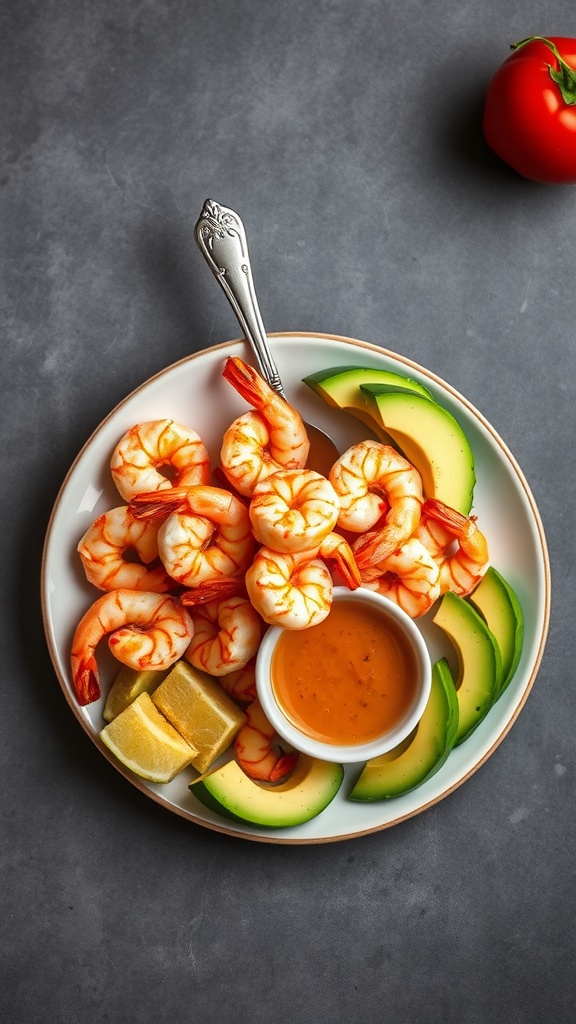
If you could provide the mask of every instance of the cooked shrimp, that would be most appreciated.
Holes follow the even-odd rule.
[[[295,766],[299,756],[296,751],[285,752],[280,746],[277,735],[265,715],[260,703],[257,699],[245,709],[247,719],[234,740],[234,748],[236,759],[244,772],[252,779],[268,782],[278,782],[289,774]]]
[[[179,602],[170,596],[121,588],[105,593],[87,610],[76,629],[72,643],[71,664],[73,684],[79,703],[84,706],[100,697],[99,678],[95,653],[98,644],[103,637],[109,634],[108,644],[113,654],[121,663],[138,670],[143,669],[162,670],[168,668],[184,654],[192,639],[193,625],[189,615]]]
[[[477,526],[477,517],[473,516],[468,517],[453,509],[436,499],[427,499],[423,509],[425,516],[439,524],[456,543],[456,548],[453,552],[449,549],[440,562],[440,593],[451,591],[461,596],[466,596],[471,593],[487,571],[490,564],[488,546],[486,539]]]
[[[190,611],[194,632],[191,642],[185,654],[186,659],[194,666],[214,676],[223,676],[243,668],[256,653],[261,639],[262,629],[260,618],[248,599],[241,597],[230,597],[223,600],[194,606]]]
[[[376,579],[362,584],[368,589],[376,591],[394,601],[412,618],[416,618],[428,612],[440,594],[440,570],[436,561],[419,540],[413,537],[408,540],[389,556],[382,567],[385,571]]]
[[[219,682],[221,686],[230,697],[238,703],[243,705],[251,703],[257,698],[255,671],[256,658],[252,657],[243,668],[234,671],[224,676],[219,677]]]
[[[151,522],[140,522],[133,517],[128,506],[121,506],[105,512],[93,522],[81,539],[77,548],[88,581],[99,589],[106,591],[122,588],[162,593],[174,588],[174,582],[169,576],[163,566],[148,568],[149,564],[158,559],[158,524]],[[137,555],[139,561],[130,560],[132,554]]]
[[[256,484],[271,474],[283,468],[281,464],[272,457],[269,446],[270,434],[263,417],[257,412],[249,411],[238,417],[224,433],[220,455],[222,472],[230,486],[234,487],[239,494],[250,497]]]
[[[422,507],[420,522],[414,536],[423,543],[427,550],[438,563],[440,565],[446,556],[448,547],[453,543],[454,539],[453,534],[450,533],[442,523],[432,517],[429,513],[430,507],[426,500]]]
[[[365,535],[354,544],[354,551],[360,567],[380,563],[414,533],[418,525],[423,501],[422,482],[418,471],[392,447],[377,441],[367,440],[353,446],[339,458],[330,471],[329,478],[339,498],[341,507],[338,522],[340,528]]]
[[[199,435],[193,430],[170,419],[160,419],[136,424],[121,438],[113,453],[110,464],[113,479],[124,500],[129,501],[138,492],[170,488],[174,485],[188,486],[208,483],[210,476],[210,461],[208,452]]]
[[[173,488],[169,490],[139,494],[132,499],[130,507],[137,519],[169,513],[158,531],[158,545],[161,561],[171,577],[184,586],[195,587],[204,582],[241,574],[249,565],[254,548],[248,509],[244,502],[228,491],[207,484],[189,488]]]
[[[336,534],[331,532],[318,549],[306,552],[284,553],[265,547],[260,548],[245,576],[246,586],[250,600],[265,622],[291,629],[302,629],[320,622],[328,615],[332,601],[333,581],[326,561],[334,562],[346,585],[354,590],[360,583],[360,578],[348,543]]]
[[[243,398],[253,406],[253,410],[237,418],[224,434],[221,451],[222,469],[231,485],[241,494],[250,496],[257,482],[278,469],[296,469],[305,467],[308,455],[309,443],[305,427],[300,415],[287,401],[275,392],[253,368],[236,357],[228,357],[222,376],[230,382]]]
[[[333,529],[337,521],[340,507],[336,492],[328,480],[310,469],[280,471],[259,482],[255,488],[250,502],[249,511],[253,532],[257,541],[277,551],[291,552],[310,549],[319,545]]]

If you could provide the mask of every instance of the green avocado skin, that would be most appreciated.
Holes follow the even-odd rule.
[[[524,630],[523,613],[518,597],[509,582],[491,565],[478,586],[468,600],[482,616],[495,637],[500,649],[502,666],[502,676],[499,688],[495,698],[497,700],[508,686],[518,666],[522,651]]]
[[[410,745],[395,759],[378,764],[378,758],[366,764],[348,798],[353,801],[376,801],[390,799],[400,796],[417,788],[439,771],[448,757],[455,743],[458,725],[459,706],[454,682],[447,660],[443,658],[433,665],[431,690],[428,703]]]
[[[303,382],[327,401],[332,402],[339,406],[365,383],[371,383],[388,387],[392,390],[400,389],[418,393],[425,397],[432,399],[431,393],[423,384],[401,374],[379,368],[360,367],[351,365],[341,365],[314,373],[303,378]]]
[[[210,810],[215,812],[231,820],[246,823],[244,819],[233,813],[216,799],[210,792],[202,782],[196,782],[190,788],[193,793],[204,806]]]
[[[501,657],[497,642],[484,620],[466,599],[450,591],[443,595],[433,620],[446,634],[456,650],[459,664],[456,684],[459,706],[459,723],[455,747],[465,741],[487,715],[496,698],[501,678]]]
[[[205,780],[193,782],[189,787],[194,796],[206,807],[228,819],[249,824],[271,828],[289,827],[304,823],[322,812],[334,798],[342,783],[344,776],[344,769],[340,764],[323,765],[325,780],[321,788],[310,791],[304,781],[295,788],[293,803],[280,810],[276,804],[274,787],[268,788],[257,783],[249,782],[249,787],[258,799],[250,799],[249,795],[238,796],[233,782],[225,783],[218,781],[218,773],[214,773],[216,784],[209,774]]]

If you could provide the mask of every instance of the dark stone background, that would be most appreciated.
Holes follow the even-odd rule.
[[[521,179],[490,154],[481,137],[481,108],[486,84],[513,41],[530,34],[576,34],[573,3],[440,0],[261,0],[98,0],[94,2],[5,0],[0,10],[0,260],[2,268],[2,500],[0,504],[2,684],[0,723],[2,882],[0,1008],[9,1024],[139,1021],[273,1022],[277,1024],[393,1020],[451,1024],[572,1020],[574,1001],[574,613],[575,264],[576,193],[573,187],[543,187]],[[515,727],[487,763],[462,787],[430,811],[387,831],[341,843],[316,846],[274,846],[231,839],[181,820],[143,797],[108,764],[77,725],[60,691],[43,639],[39,599],[40,558],[50,510],[69,465],[91,432],[116,403],[150,375],[189,353],[238,335],[235,320],[194,245],[193,226],[207,195],[239,210],[250,232],[255,275],[269,331],[318,331],[362,338],[408,356],[447,380],[485,415],[515,454],[538,501],[551,553],[554,593],[549,640],[536,684]]]

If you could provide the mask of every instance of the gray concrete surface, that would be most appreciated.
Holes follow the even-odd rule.
[[[482,142],[480,119],[484,89],[512,42],[531,33],[576,35],[576,12],[567,0],[555,4],[393,0],[242,0],[49,2],[5,0],[1,11],[0,187],[2,501],[0,505],[2,641],[0,1007],[9,1024],[183,1021],[309,1024],[423,1019],[432,1024],[483,1024],[573,1020],[576,899],[574,893],[574,456],[576,389],[574,254],[576,190],[532,185],[498,163]],[[194,245],[193,224],[207,195],[239,209],[255,240],[252,259],[269,331],[319,331],[361,338],[406,355],[451,383],[487,417],[517,457],[538,503],[549,542],[554,582],[551,628],[541,670],[528,702],[505,742],[467,783],[434,808],[388,831],[328,846],[272,846],[241,841],[191,825],[146,799],[116,773],[83,733],[64,701],[44,643],[39,600],[40,559],[50,510],[73,457],[110,409],[142,381],[188,353],[237,336],[236,323]]]

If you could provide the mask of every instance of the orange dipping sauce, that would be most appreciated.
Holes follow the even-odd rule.
[[[272,690],[285,715],[299,731],[317,740],[334,745],[354,745],[370,742],[396,726],[407,712],[415,697],[417,684],[417,663],[413,649],[399,626],[392,620],[385,621],[377,610],[345,600],[333,602],[329,615],[322,623],[303,630],[286,630],[279,639],[273,654],[271,668]]]

